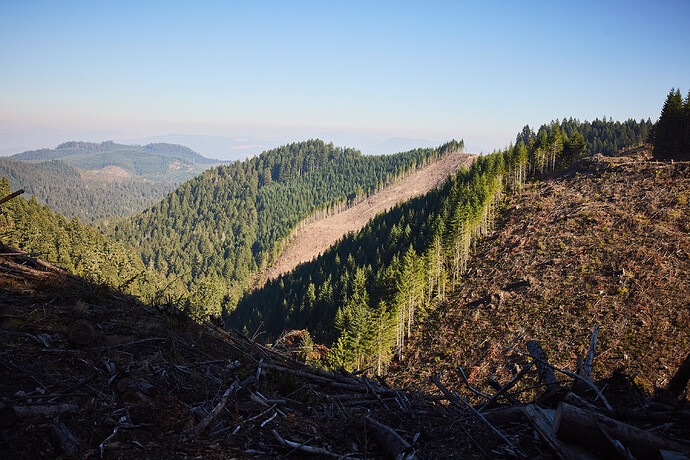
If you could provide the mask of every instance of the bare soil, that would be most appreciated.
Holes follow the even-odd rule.
[[[96,170],[84,170],[80,171],[80,176],[84,179],[96,180],[108,182],[116,182],[125,180],[130,178],[130,173],[118,166],[111,166],[113,165]]]
[[[469,168],[477,155],[456,152],[445,155],[440,159],[387,187],[380,192],[371,195],[364,201],[340,213],[311,223],[298,231],[272,267],[265,272],[263,280],[270,280],[291,271],[299,265],[310,261],[322,253],[349,232],[357,232],[379,213],[387,211],[399,203],[425,193],[441,184],[449,175],[459,171],[462,167]]]

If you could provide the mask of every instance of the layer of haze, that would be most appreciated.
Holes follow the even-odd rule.
[[[686,93],[690,86],[690,4],[687,0],[649,2],[631,1],[533,2],[282,2],[241,1],[225,2],[54,2],[6,1],[0,9],[0,154],[11,154],[73,140],[143,143],[165,141],[185,144],[206,156],[225,159],[240,158],[284,143],[314,138],[361,149],[365,153],[387,153],[464,138],[470,152],[488,151],[508,145],[525,123],[534,127],[558,118],[657,119],[665,96],[674,85]]]

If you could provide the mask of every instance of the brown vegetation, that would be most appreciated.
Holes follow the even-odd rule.
[[[531,339],[539,340],[556,365],[573,368],[577,356],[584,353],[592,326],[600,325],[600,342],[593,374],[607,375],[616,368],[624,368],[649,390],[666,385],[690,348],[690,249],[690,163],[651,163],[638,155],[627,157],[600,159],[557,178],[531,184],[521,193],[507,196],[496,230],[480,246],[453,300],[441,305],[427,317],[410,343],[404,361],[398,366],[400,382],[415,381],[430,371],[441,372],[453,369],[458,363],[470,370],[470,382],[486,389],[488,377],[509,380],[522,359],[504,347],[523,347]]]

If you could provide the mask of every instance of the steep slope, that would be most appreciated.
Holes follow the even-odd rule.
[[[307,224],[295,232],[288,245],[275,262],[262,276],[266,280],[271,280],[291,271],[300,264],[311,260],[323,252],[346,234],[361,230],[367,222],[379,213],[388,211],[400,202],[425,193],[437,186],[464,167],[468,169],[476,156],[457,152],[448,154],[426,167],[415,172],[378,192],[371,195],[363,201],[339,213]]]
[[[562,125],[556,122],[541,126],[536,134],[528,127],[519,133],[516,145],[477,159],[469,170],[453,176],[439,189],[397,206],[390,212],[377,216],[357,234],[349,235],[312,262],[308,263],[252,292],[240,301],[236,310],[229,313],[227,324],[251,332],[260,331],[268,342],[278,339],[291,329],[307,329],[316,341],[332,348],[326,360],[332,366],[342,365],[349,369],[372,367],[378,372],[384,372],[393,355],[400,356],[417,320],[446,300],[464,281],[468,261],[482,237],[488,234],[495,222],[495,213],[503,191],[520,190],[528,180],[540,180],[569,169],[584,157],[587,145],[611,144],[618,134],[617,127],[642,128],[634,122],[597,124],[599,134],[591,137],[594,124],[577,124],[570,119]],[[591,138],[587,143],[578,126]],[[633,135],[630,140],[639,145],[640,138]]]
[[[595,382],[599,396],[572,386],[554,400],[554,395],[524,406],[504,406],[489,410],[468,408],[440,382],[448,376],[431,375],[407,389],[392,389],[384,379],[340,372],[332,373],[300,363],[288,354],[261,345],[234,331],[223,331],[209,324],[199,325],[173,310],[156,310],[123,293],[89,282],[0,244],[0,454],[4,458],[275,458],[308,456],[315,458],[555,458],[573,454],[566,437],[536,433],[545,422],[535,423],[530,413],[548,417],[557,401],[578,399],[590,414],[616,416],[628,431],[635,430],[654,442],[638,455],[639,443],[623,438],[623,446],[632,448],[637,458],[654,458],[661,447],[687,453],[690,415],[676,400],[649,399],[623,376]],[[611,458],[614,452],[605,439],[587,438],[585,447],[596,450],[585,458]],[[318,353],[318,349],[304,348],[287,350],[302,358]],[[613,412],[601,407],[603,398],[614,403]]]
[[[372,379],[331,373],[305,365],[287,355],[262,346],[233,331],[225,332],[209,324],[199,325],[182,316],[155,310],[120,292],[87,282],[0,244],[0,457],[5,458],[172,458],[279,458],[317,453],[317,457],[385,458],[390,448],[375,421],[397,429],[412,453],[417,452],[428,458],[484,458],[493,450],[504,456],[500,440],[486,426],[464,420],[462,433],[449,426],[449,416],[460,423],[465,417],[448,409],[439,399],[404,390],[393,390]],[[545,447],[532,439],[530,426],[513,424],[509,429],[517,448],[532,457]]]
[[[402,360],[393,367],[399,382],[412,382],[429,372],[451,371],[458,363],[470,371],[470,383],[486,390],[488,376],[506,381],[513,377],[514,363],[522,363],[522,358],[504,347],[524,349],[528,340],[539,340],[554,365],[574,370],[575,354],[583,354],[594,324],[600,328],[595,371],[603,374],[623,366],[649,388],[666,385],[690,347],[690,253],[688,247],[690,228],[690,163],[653,163],[638,156],[596,160],[562,176],[531,184],[522,192],[508,195],[501,211],[495,231],[480,244],[452,300],[440,304],[422,322],[409,343]]]

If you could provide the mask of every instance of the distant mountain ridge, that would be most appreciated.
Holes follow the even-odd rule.
[[[188,147],[182,145],[165,143],[153,143],[142,146],[138,145],[133,145],[119,144],[112,141],[105,141],[101,143],[96,143],[80,141],[69,141],[59,145],[54,149],[42,149],[24,152],[13,155],[8,158],[23,161],[46,161],[58,159],[64,159],[75,156],[80,156],[86,154],[124,151],[141,152],[179,158],[195,164],[215,164],[222,163],[222,161],[204,157]]]
[[[114,217],[123,217],[140,211],[158,201],[180,184],[200,174],[214,164],[221,164],[220,160],[206,158],[183,145],[160,143],[153,143],[142,146],[121,144],[109,141],[99,143],[71,141],[60,144],[54,149],[42,149],[24,152],[0,159],[0,177],[7,177],[13,188],[24,188],[26,192],[35,196],[40,203],[49,205],[52,210],[69,218],[76,216],[87,223]]]

